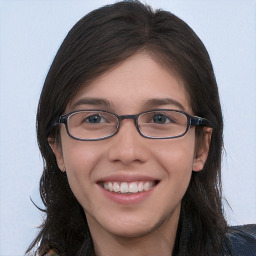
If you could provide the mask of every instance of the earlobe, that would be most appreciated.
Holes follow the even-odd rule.
[[[208,127],[204,127],[203,130],[203,138],[195,153],[195,157],[193,163],[193,171],[201,171],[204,167],[204,165],[207,159],[209,151],[211,141],[212,129],[213,128]]]
[[[55,138],[49,137],[48,136],[48,140],[49,146],[50,146],[52,150],[55,155],[56,159],[59,169],[63,172],[65,171],[65,166],[62,152],[60,144],[57,142]]]

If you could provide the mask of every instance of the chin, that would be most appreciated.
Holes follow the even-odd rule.
[[[123,215],[123,218],[119,218],[118,220],[114,218],[113,218],[111,222],[108,222],[108,225],[105,226],[105,229],[114,236],[126,238],[139,238],[150,234],[159,229],[162,225],[164,221],[162,221],[159,217],[159,220],[154,219],[153,216],[149,216],[146,220],[146,218],[138,218],[138,216],[134,217],[135,216],[127,216],[126,219]]]
[[[149,227],[139,226],[141,227],[135,226],[137,227],[132,226],[126,227],[128,226],[117,229],[114,229],[110,230],[110,233],[115,236],[117,237],[129,239],[134,239],[143,237],[148,235],[152,233],[155,229],[154,227]]]

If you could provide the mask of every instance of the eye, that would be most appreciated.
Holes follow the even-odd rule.
[[[90,115],[90,116],[85,118],[84,121],[84,122],[91,123],[101,123],[105,122],[105,119],[101,116],[103,115],[97,114],[92,114],[94,115]]]
[[[173,123],[174,121],[170,118],[171,117],[163,114],[155,114],[152,119],[153,119],[153,122],[159,124]]]

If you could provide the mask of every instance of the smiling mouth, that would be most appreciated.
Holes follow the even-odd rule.
[[[108,191],[121,194],[131,194],[140,193],[144,191],[148,191],[155,187],[158,183],[160,181],[136,181],[134,182],[101,182],[99,183],[101,187]]]

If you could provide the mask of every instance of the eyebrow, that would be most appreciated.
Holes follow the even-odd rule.
[[[155,99],[150,99],[145,101],[144,104],[146,108],[152,108],[160,106],[169,105],[173,105],[177,107],[181,110],[185,111],[185,107],[182,104],[175,100],[171,98],[153,98]]]
[[[173,105],[177,107],[181,110],[185,111],[185,107],[182,104],[175,100],[171,98],[152,98],[154,99],[150,99],[143,101],[142,106],[143,104],[143,107],[148,109],[166,105]],[[73,104],[71,105],[72,109],[73,109],[81,105],[95,105],[100,106],[111,107],[111,102],[105,99],[99,98],[87,98],[89,97],[80,99]]]
[[[101,105],[109,107],[111,106],[111,104],[108,100],[100,98],[83,98],[77,101],[71,106],[72,108],[73,109],[81,105],[99,105],[99,106]]]

